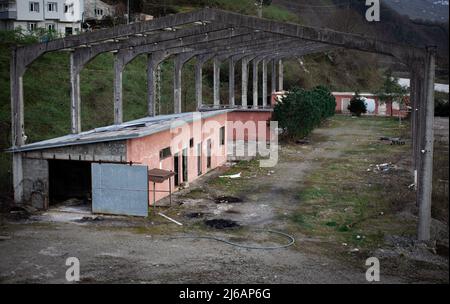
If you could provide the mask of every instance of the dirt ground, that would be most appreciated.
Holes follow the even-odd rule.
[[[148,219],[102,216],[91,219],[82,218],[90,215],[56,211],[44,212],[21,216],[8,213],[2,215],[0,225],[0,283],[65,283],[66,257],[78,257],[81,263],[81,283],[109,282],[130,283],[365,283],[366,259],[373,256],[380,258],[381,283],[448,283],[448,220],[440,218],[433,221],[433,242],[423,244],[413,241],[417,222],[414,193],[408,186],[413,182],[410,167],[410,145],[407,122],[399,127],[397,120],[382,118],[354,118],[338,116],[331,119],[313,133],[308,143],[281,144],[278,164],[272,168],[260,168],[258,160],[230,164],[213,171],[174,195],[172,207],[167,205],[157,209],[180,222],[183,226],[176,225],[151,211]],[[246,249],[210,239],[193,237],[217,237],[236,243],[257,246],[272,246],[289,243],[288,239],[271,233],[267,230],[281,231],[295,237],[295,244],[287,248],[271,250]],[[238,226],[230,229],[217,229],[205,225],[205,220],[231,220]],[[382,136],[407,138],[404,145],[392,145],[387,141],[378,140]],[[224,176],[239,173],[241,177],[233,179]],[[447,156],[448,152],[448,124],[447,120]],[[441,203],[438,208],[449,208]]]

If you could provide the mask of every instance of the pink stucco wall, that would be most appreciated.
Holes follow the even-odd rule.
[[[380,112],[381,102],[378,96],[371,95],[369,96],[361,95],[364,97],[376,100],[375,101],[375,111],[373,115],[388,116],[392,116],[399,117],[397,116],[406,117],[408,113],[404,105],[400,110],[393,109],[393,105],[392,102],[385,102],[386,108],[385,114]],[[335,112],[339,114],[343,113],[342,103],[344,99],[351,99],[353,96],[353,94],[334,94],[336,101],[336,105]],[[403,103],[407,105],[409,104],[409,96],[405,96]]]
[[[127,161],[130,161],[147,165],[149,169],[157,168],[174,171],[174,154],[179,154],[179,182],[192,182],[199,177],[197,167],[197,147],[200,142],[202,149],[201,158],[202,170],[202,174],[219,166],[226,162],[227,158],[226,151],[226,139],[224,145],[220,145],[220,128],[225,126],[225,136],[226,134],[226,123],[227,115],[226,113],[188,123],[175,130],[167,130],[141,138],[131,139],[127,141]],[[188,181],[183,181],[182,176],[182,154],[183,148],[187,148],[188,152]],[[207,140],[211,138],[211,168],[207,170]],[[168,146],[172,146],[171,152],[172,156],[160,160],[160,151]],[[169,181],[160,184],[156,184],[156,191],[169,191]],[[153,183],[149,183],[149,205],[153,204]],[[168,193],[156,192],[156,201],[168,196]],[[190,139],[194,137],[194,145],[190,148]],[[172,190],[176,190],[174,183],[174,178],[172,178]]]
[[[247,141],[249,139],[266,139],[266,134],[269,135],[270,130],[269,123],[272,117],[273,111],[247,111],[235,111],[228,113],[228,125],[227,129],[228,131],[227,136],[229,140],[243,140]],[[265,124],[264,131],[261,130],[257,122],[264,122]],[[244,128],[238,128],[240,124],[233,124],[236,122],[240,122]],[[236,126],[236,128],[232,129],[232,125]]]

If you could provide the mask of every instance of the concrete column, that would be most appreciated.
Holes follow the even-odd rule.
[[[156,83],[156,71],[158,64],[154,59],[154,55],[152,54],[148,54],[147,61],[147,94],[148,116],[151,116],[149,117],[155,116],[156,111],[155,110],[155,105]]]
[[[23,106],[24,108],[23,93],[23,75],[25,71],[25,67],[21,67],[23,58],[18,58],[17,51],[15,48],[12,53],[10,65],[10,78],[11,100],[11,113],[12,121],[11,129],[12,135],[12,147],[21,147],[24,143],[24,113]],[[14,200],[17,203],[21,203],[23,198],[23,178],[22,153],[14,152],[12,161]]]
[[[229,105],[232,107],[236,106],[235,105],[235,61],[233,57],[230,57],[229,62]]]
[[[268,60],[264,59],[262,61],[262,105],[264,108],[267,107],[267,61]]]
[[[178,55],[175,60],[174,71],[174,113],[181,113],[181,101],[182,97],[181,95],[182,75],[182,70],[184,63],[181,59],[180,61],[180,56]]]
[[[219,108],[220,106],[220,63],[221,63],[217,57],[215,57],[213,61],[214,78],[213,89],[213,100],[214,108]]]
[[[119,52],[114,55],[114,124],[118,125],[122,123],[123,121],[123,86],[122,79],[124,66],[122,58]]]
[[[78,63],[76,58],[77,54],[71,51],[70,58],[70,71],[71,93],[71,131],[74,135],[81,132],[81,111],[80,106],[81,108],[80,85],[80,73],[81,67]]]
[[[258,106],[258,68],[259,60],[255,59],[254,58],[252,67],[253,69],[253,85],[252,89],[253,95],[253,108],[257,108]]]
[[[248,65],[249,62],[247,58],[243,57],[245,58],[242,58],[242,76],[241,95],[242,93],[241,100],[241,104],[243,108],[247,108],[248,104],[247,100],[248,88],[248,74],[249,70]]]
[[[433,166],[434,132],[434,93],[435,71],[435,60],[436,48],[428,48],[423,71],[425,76],[424,87],[425,98],[423,100],[424,105],[423,109],[424,115],[424,124],[419,126],[424,130],[423,134],[423,138],[421,142],[421,162],[419,174],[419,182],[420,186],[417,192],[417,196],[419,203],[419,214],[418,235],[418,239],[424,241],[428,241],[430,238],[431,212],[432,190]]]
[[[199,58],[197,58],[197,60],[195,68],[195,94],[196,98],[197,110],[201,109],[203,103],[202,96],[202,91],[203,87],[202,85],[203,75],[202,70],[204,62]]]
[[[271,76],[271,86],[272,94],[276,92],[277,90],[277,63],[275,59],[272,59],[272,63],[271,68],[272,66],[272,72],[270,76]]]
[[[278,89],[279,91],[283,91],[284,89],[284,68],[282,60],[280,59],[278,63]]]

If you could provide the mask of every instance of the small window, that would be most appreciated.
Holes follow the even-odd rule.
[[[224,145],[225,143],[225,127],[221,127],[220,130],[220,141],[219,139],[220,145]]]
[[[29,22],[31,23],[28,23],[28,29],[29,31],[33,31],[37,29],[37,23],[33,22]]]
[[[57,12],[57,3],[55,2],[48,2],[47,5],[48,12]]]
[[[30,2],[29,8],[30,12],[39,12],[39,2]]]
[[[166,147],[168,148],[165,148],[161,150],[160,151],[160,160],[162,160],[172,156],[170,147]]]
[[[55,31],[55,24],[51,23],[47,23],[49,24],[46,24],[46,27],[48,31]]]
[[[65,35],[68,36],[72,35],[73,33],[73,28],[71,27],[65,27]]]
[[[189,142],[189,147],[192,148],[194,147],[194,138],[191,138]]]

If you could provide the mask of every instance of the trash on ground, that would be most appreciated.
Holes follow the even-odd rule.
[[[218,176],[221,178],[228,178],[233,179],[240,178],[241,176],[241,172],[237,173],[239,174],[230,175]]]
[[[191,213],[187,213],[185,216],[189,218],[200,218],[204,216],[204,213],[202,212],[189,212]]]
[[[383,163],[381,164],[374,164],[376,165],[371,164],[367,170],[367,172],[371,172],[369,171],[376,172],[388,172],[394,169],[396,169],[396,167],[394,164],[390,163]]]
[[[381,141],[390,141],[390,144],[393,145],[404,145],[406,144],[405,140],[399,137],[389,137],[383,136],[378,139]]]
[[[212,219],[210,220],[205,220],[205,224],[210,227],[218,229],[223,229],[239,227],[240,225],[236,222],[232,220],[224,219]]]
[[[237,197],[229,196],[220,196],[216,198],[215,201],[216,204],[233,203],[242,203],[243,201],[243,200]]]
[[[163,217],[176,224],[180,226],[183,226],[183,224],[175,220],[160,212],[158,214]]]
[[[304,139],[302,140],[298,140],[297,139],[296,144],[305,145],[309,144],[311,142],[308,140]]]
[[[10,240],[12,238],[9,236],[0,235],[0,241],[6,240]]]

